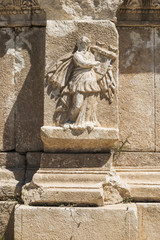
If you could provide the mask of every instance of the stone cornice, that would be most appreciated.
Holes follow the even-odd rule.
[[[118,25],[147,25],[160,25],[160,0],[124,0],[124,1],[119,10],[117,14],[118,21]]]
[[[7,26],[11,27],[15,26],[23,26],[40,25],[44,26],[45,24],[45,13],[43,9],[40,6],[37,0],[0,0],[0,27]]]

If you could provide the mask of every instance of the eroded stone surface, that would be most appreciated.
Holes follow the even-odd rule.
[[[1,91],[0,92],[0,113],[1,111],[0,118],[0,150],[3,151],[7,151],[15,149],[15,137],[14,133],[15,113],[15,81],[14,77],[15,67],[15,34],[13,30],[14,29],[7,28],[9,29],[3,28],[1,28],[0,31],[1,46],[0,49],[0,87]]]
[[[82,120],[80,117],[82,112],[84,116],[85,114],[81,111],[76,121],[76,123],[69,118],[70,121],[66,122],[67,125],[71,121],[69,128],[64,124],[64,131],[60,131],[61,129],[57,128],[54,133],[52,130],[47,132],[48,126],[54,127],[57,123],[55,120],[55,114],[59,111],[58,107],[59,102],[56,96],[56,90],[50,86],[46,80],[45,93],[44,120],[44,128],[42,128],[42,138],[46,145],[45,149],[49,151],[56,151],[60,146],[64,145],[62,139],[66,136],[64,141],[66,141],[67,147],[64,146],[64,150],[72,150],[81,151],[80,148],[85,149],[85,151],[97,151],[101,149],[106,150],[113,145],[114,141],[118,140],[118,116],[117,93],[117,88],[111,105],[106,99],[100,90],[93,90],[91,86],[92,92],[85,92],[84,95],[90,101],[90,95],[96,95],[95,102],[97,105],[96,117],[98,121],[98,125],[88,126],[87,124],[87,128],[82,127],[83,124],[78,124],[79,118]],[[64,58],[65,55],[73,53],[78,39],[83,36],[91,40],[92,47],[101,45],[101,49],[109,50],[113,52],[116,57],[112,63],[110,63],[113,67],[113,76],[116,87],[118,81],[117,77],[118,61],[118,56],[117,52],[118,46],[118,37],[115,25],[110,21],[47,21],[46,50],[46,73],[53,71],[53,66],[60,58]],[[84,102],[84,106],[86,104],[86,116],[85,121],[79,121],[85,124],[89,122],[93,123],[93,121],[88,113],[91,109],[91,104]],[[106,128],[106,132],[105,136],[110,140],[109,144],[105,141],[101,143],[102,137],[101,136],[101,127]],[[74,146],[74,142],[70,143],[70,147],[66,139],[72,140],[75,139],[81,140],[77,147]],[[81,142],[86,141],[86,135],[92,142],[86,145]],[[53,141],[56,146],[52,146],[52,139]],[[95,120],[95,114],[91,117]],[[96,126],[101,126],[98,128],[96,133]],[[98,143],[103,146],[97,147]],[[54,135],[57,139],[54,142]],[[80,97],[84,97],[81,92]],[[71,103],[69,107],[71,108],[73,103]],[[91,85],[90,82],[85,84]],[[50,139],[51,132],[53,135]],[[69,80],[71,81],[72,74]],[[109,61],[110,57],[107,58]],[[61,44],[57,43],[61,42]]]
[[[138,240],[144,240],[144,239],[148,240],[152,239],[153,240],[158,240],[160,236],[160,204],[158,203],[139,203],[135,205],[137,205],[138,215]]]
[[[148,169],[151,168],[156,168],[160,167],[160,153],[146,152],[148,153],[142,152],[121,152],[115,154],[113,164],[115,167],[119,167],[123,168],[128,167],[135,167],[139,168],[139,167],[143,168],[148,167]]]
[[[120,40],[120,53],[119,90],[119,115],[120,123],[119,127],[120,131],[120,139],[124,142],[128,139],[129,143],[126,144],[123,150],[146,151],[153,151],[155,148],[155,138],[154,99],[154,30],[151,28],[139,28],[133,27],[131,28],[127,27],[119,28]]]
[[[0,204],[0,238],[4,236],[6,240],[13,240],[14,238],[14,208],[16,204],[16,202],[12,202],[6,201],[8,202],[1,201]]]
[[[91,0],[82,0],[78,1],[72,0],[67,1],[63,0],[62,1],[56,0],[49,0],[46,2],[42,0],[38,0],[41,6],[47,13],[47,19],[52,20],[57,20],[86,19],[114,19],[116,15],[116,11],[123,1],[121,0],[95,0],[97,1]]]
[[[158,51],[159,53],[160,45],[160,32],[159,28],[156,28],[155,33],[155,95],[156,93],[155,100],[156,114],[155,123],[156,145],[156,151],[160,151],[160,93],[159,95],[160,87],[160,71],[159,56]]]
[[[70,239],[81,240],[95,240],[99,239],[116,240],[137,240],[137,212],[136,208],[134,204],[129,205],[115,205],[106,207],[94,208],[58,207],[60,208],[48,207],[39,207],[17,206],[15,213],[15,240],[21,240],[19,239],[27,240],[31,239],[38,240],[46,240],[54,238],[66,240]]]
[[[17,193],[20,194],[23,183],[24,185],[25,171],[25,156],[21,155],[20,155],[17,153],[0,153],[0,198],[3,199],[1,198],[5,199],[5,197],[10,197],[14,198],[14,195],[15,197]]]
[[[44,70],[45,56],[44,58],[45,50],[45,28],[38,28],[22,28],[18,30],[16,40],[16,62],[15,71],[16,93],[17,97],[16,108],[16,150],[20,152],[33,151],[38,151],[42,149],[42,143],[40,137],[40,128],[43,124],[43,90]]]

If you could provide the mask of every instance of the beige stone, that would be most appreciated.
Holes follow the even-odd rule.
[[[14,42],[15,34],[12,28],[1,28],[0,31],[1,46],[0,47],[0,73],[1,71],[0,78],[0,113],[1,111],[0,118],[0,151],[7,151],[15,149],[15,137],[14,133],[15,113],[15,81],[14,77],[15,59],[15,44]]]
[[[26,183],[32,181],[24,186],[22,192],[22,197],[25,204],[33,205],[37,204],[44,205],[59,205],[62,203],[81,205],[97,205],[101,206],[105,204],[112,204],[121,202],[125,199],[130,197],[129,189],[126,184],[124,184],[116,173],[112,168],[112,155],[108,154],[74,154],[34,153],[27,153],[27,163]],[[34,167],[37,166],[39,156],[41,158],[39,170]]]
[[[156,137],[155,135],[156,141],[156,151],[160,151],[160,97],[159,93],[160,89],[160,82],[159,84],[160,76],[160,71],[159,58],[159,54],[158,54],[160,47],[160,43],[159,39],[160,33],[159,28],[156,28],[155,31],[155,109],[156,107],[155,112],[155,131]]]
[[[86,19],[114,19],[115,21],[116,13],[116,12],[118,8],[123,1],[121,0],[113,0],[115,1],[110,0],[106,1],[104,0],[97,1],[91,0],[81,1],[77,1],[71,0],[67,1],[61,0],[63,1],[55,0],[49,0],[46,2],[42,0],[38,0],[41,6],[47,13],[47,19],[52,20],[57,20]]]
[[[25,178],[25,183],[31,182],[32,180],[33,175],[34,175],[39,168],[40,166],[40,162],[42,153],[40,152],[29,152],[26,154],[26,158],[27,164]]]
[[[105,207],[93,208],[83,207],[85,208],[67,207],[61,207],[57,208],[51,207],[39,207],[17,206],[15,213],[15,229],[14,236],[15,240],[21,240],[19,239],[27,240],[31,239],[38,240],[48,240],[52,239],[61,240],[73,239],[78,240],[95,240],[99,239],[104,240],[129,240],[137,240],[137,212],[136,207],[133,203],[128,205],[116,205]]]
[[[160,204],[158,203],[137,203],[138,221],[138,240],[151,240],[149,239],[155,240],[159,240],[160,236]]]
[[[4,236],[6,240],[13,240],[14,238],[14,208],[16,204],[16,202],[12,202],[6,201],[8,202],[1,201],[0,204],[0,239]]]
[[[146,168],[129,167],[123,168],[116,168],[117,173],[120,177],[121,181],[127,185],[130,190],[130,198],[136,201],[160,201],[160,169],[159,167],[153,168],[153,166],[150,170],[150,167]]]
[[[83,103],[82,106],[86,104],[86,110],[80,112],[77,121],[72,120],[71,116],[62,126],[57,124],[55,115],[59,110],[57,106],[59,101],[55,96],[56,92],[46,80],[44,111],[44,126],[41,132],[43,142],[44,142],[46,151],[55,151],[59,150],[63,151],[89,151],[108,150],[118,138],[118,115],[117,92],[117,88],[111,105],[104,96],[100,89],[95,91],[94,95],[94,103],[89,91],[90,90],[84,90],[86,95],[88,94],[88,102]],[[91,41],[91,48],[93,48],[99,44],[103,45],[102,51],[106,53],[112,46],[112,52],[117,51],[118,47],[118,37],[115,25],[110,21],[59,21],[51,21],[47,21],[46,50],[46,73],[53,71],[53,66],[60,58],[64,58],[65,54],[71,54],[75,49],[78,39],[83,36]],[[116,87],[118,83],[117,75],[118,61],[118,54],[114,53],[115,57],[113,63],[109,62],[113,67],[113,76]],[[88,55],[85,56],[91,57],[91,53],[87,50]],[[97,110],[95,114],[94,110],[97,102]],[[83,95],[83,94],[78,98],[78,102]],[[95,74],[94,70],[91,68],[92,72]],[[94,79],[94,84],[98,86]],[[97,119],[97,121],[90,120],[93,119]],[[68,106],[72,107],[73,103]],[[90,141],[87,144],[87,139]],[[85,121],[83,119],[85,115]],[[86,125],[90,123],[92,125]],[[69,124],[69,129],[67,128]],[[61,44],[57,43],[61,42]]]
[[[120,140],[124,142],[128,139],[129,143],[126,144],[123,150],[144,151],[155,151],[155,134],[154,97],[154,30],[151,28],[144,28],[144,29],[136,27],[124,27],[119,29],[120,49],[120,58],[119,81],[119,115],[120,123],[119,127],[120,133]],[[121,147],[122,143],[121,141],[120,145]]]
[[[65,153],[66,154],[46,153],[42,153],[41,157],[40,166],[42,168],[61,168],[65,169],[70,168],[78,169],[85,168],[103,168],[108,167],[109,169],[112,160],[111,157],[112,156],[108,153],[93,153],[95,154],[87,153],[80,153],[82,154],[76,153],[72,154],[74,153],[69,154]],[[30,162],[31,156],[32,158],[35,163],[35,158],[36,158],[33,153],[28,153],[27,156],[27,160],[30,164]]]
[[[160,199],[160,155],[159,153],[147,152],[148,153],[142,152],[121,152],[119,153],[118,153],[114,156],[113,165],[115,168],[117,173],[120,177],[122,181],[122,182],[126,183],[130,190],[130,197],[135,200],[138,201],[159,201]]]
[[[22,192],[22,198],[25,204],[32,205],[40,205],[44,204],[49,205],[59,205],[63,203],[75,204],[80,206],[83,205],[95,205],[102,206],[105,204],[112,204],[121,202],[125,199],[130,197],[129,189],[121,180],[116,173],[108,170],[104,168],[102,170],[97,168],[85,169],[49,169],[45,168],[39,170],[33,177],[32,182],[24,186]]]
[[[20,194],[21,192],[22,185],[24,184],[25,172],[25,156],[21,155],[17,153],[0,153],[0,198],[4,199],[9,197],[14,198],[14,195],[15,197],[17,193]]]
[[[119,152],[114,155],[113,166],[116,167],[120,168],[131,167],[136,167],[137,169],[142,168],[149,168],[147,169],[157,168],[157,170],[160,166],[160,153],[156,152]]]
[[[42,143],[40,137],[40,128],[43,124],[43,89],[45,54],[45,28],[38,28],[22,28],[17,32],[16,43],[16,62],[15,71],[16,93],[17,97],[16,108],[16,150],[20,152],[35,151],[40,151],[42,148]]]
[[[61,127],[49,127],[45,126],[41,128],[41,137],[44,143],[44,148],[45,152],[63,152],[67,151],[78,152],[88,152],[88,150],[93,152],[102,151],[106,151],[112,148],[113,144],[117,141],[119,137],[119,133],[118,129],[114,129],[102,128],[99,127],[95,128],[90,132],[87,131],[87,129],[83,132],[81,134],[77,134],[77,131],[75,130],[68,129],[66,130]]]

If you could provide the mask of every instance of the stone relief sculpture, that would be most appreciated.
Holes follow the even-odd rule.
[[[98,97],[105,98],[109,101],[110,105],[112,103],[115,92],[116,85],[113,77],[112,68],[113,63],[117,57],[116,53],[117,49],[111,48],[109,51],[97,45],[103,45],[103,43],[98,43],[94,46],[91,45],[91,41],[87,37],[83,36],[78,39],[77,44],[77,50],[73,54],[69,54],[60,59],[53,67],[51,71],[47,73],[46,78],[47,82],[51,84],[53,88],[52,95],[57,101],[57,105],[56,110],[54,114],[54,120],[57,126],[63,126],[64,128],[81,129],[92,129],[96,127],[100,126],[96,114],[96,109],[97,105]]]

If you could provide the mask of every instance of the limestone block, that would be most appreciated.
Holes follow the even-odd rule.
[[[7,151],[15,149],[15,137],[14,133],[15,115],[15,81],[14,77],[15,63],[15,44],[14,40],[15,38],[15,34],[13,30],[9,28],[1,28],[0,31],[0,37],[1,41],[0,50],[0,90],[1,88],[0,95],[0,113],[1,111],[0,118],[0,151]]]
[[[123,150],[144,151],[155,151],[155,131],[154,96],[154,30],[151,28],[123,27],[119,28],[120,50],[119,92],[119,115],[120,123],[119,127],[120,133],[120,140],[124,142],[124,141],[128,140],[130,144],[126,144]]]
[[[32,180],[33,175],[34,175],[39,168],[40,166],[40,162],[42,153],[40,152],[28,152],[26,155],[27,166],[25,178],[25,183],[31,182]]]
[[[25,156],[21,155],[17,153],[0,153],[0,198],[3,199],[10,197],[14,198],[14,197],[17,193],[20,194],[21,192],[22,185],[24,184],[25,172]]]
[[[45,126],[41,128],[41,137],[44,143],[44,148],[45,152],[63,152],[67,151],[76,152],[87,152],[89,148],[93,152],[102,151],[106,151],[112,148],[112,147],[119,137],[119,133],[118,129],[110,128],[106,128],[98,127],[89,132],[86,130],[80,134],[78,137],[76,130],[65,130],[61,127],[51,127]]]
[[[46,81],[45,90],[44,115],[44,126],[41,132],[43,142],[44,142],[46,151],[55,151],[59,150],[64,151],[91,151],[108,150],[118,138],[118,115],[117,92],[117,88],[111,105],[107,100],[101,91],[91,87],[92,90],[84,90],[84,92],[90,96],[85,98],[86,99],[92,98],[89,103],[87,101],[82,103],[82,109],[86,105],[86,110],[81,111],[82,116],[86,116],[84,121],[80,120],[81,124],[79,123],[80,129],[76,126],[74,130],[71,126],[74,121],[70,119],[64,123],[66,123],[66,127],[61,128],[61,124],[57,126],[56,118],[59,110],[58,107],[60,99],[56,97],[56,90],[51,89],[51,85]],[[83,36],[87,37],[91,42],[92,47],[101,45],[103,48],[103,54],[112,48],[110,52],[114,52],[115,59],[111,62],[110,57],[106,57],[112,66],[113,68],[112,72],[116,87],[118,84],[117,74],[118,70],[118,36],[115,24],[108,20],[104,21],[50,21],[47,22],[46,47],[46,71],[47,73],[52,70],[53,66],[59,59],[64,57],[67,54],[71,55],[74,51],[78,39]],[[93,124],[88,128],[83,126],[82,121],[84,125],[88,122]],[[70,109],[73,104],[69,94],[68,100],[70,101]],[[96,102],[97,104],[97,109],[96,114],[92,109],[96,109]],[[95,79],[95,70],[91,68]],[[97,72],[96,75],[97,79],[101,78]],[[92,118],[98,120],[97,122],[92,120]],[[69,79],[71,82],[72,73]],[[90,53],[88,49],[86,53]],[[90,56],[95,57],[91,53]],[[84,97],[82,93],[80,97]],[[93,103],[95,107],[91,107]],[[66,128],[70,124],[69,129]],[[74,65],[72,69],[76,68]],[[89,142],[87,144],[87,138]],[[100,74],[102,73],[102,68]],[[89,109],[91,109],[89,113]]]
[[[14,213],[13,213],[16,202],[12,202],[6,201],[7,202],[1,201],[0,204],[0,239],[4,236],[6,240],[13,240],[14,238]]]
[[[22,188],[22,197],[25,204],[30,205],[52,205],[50,206],[59,205],[63,203],[71,204],[75,204],[79,206],[87,204],[88,205],[97,205],[101,206],[105,204],[112,204],[121,202],[125,199],[130,196],[128,187],[124,184],[116,173],[111,167],[112,163],[112,155],[108,154],[102,154],[98,153],[94,154],[75,154],[41,153],[27,153],[27,164],[26,183],[31,181]],[[39,171],[35,166],[39,165],[39,159],[41,156],[40,167]]]
[[[53,239],[58,240],[66,240],[70,239],[81,240],[99,240],[97,239],[106,240],[129,240],[137,240],[137,212],[136,207],[133,203],[128,205],[115,205],[96,208],[90,208],[86,207],[82,208],[70,207],[61,207],[57,208],[53,207],[37,207],[21,206],[17,206],[15,212],[15,229],[14,236],[15,240],[21,240],[19,239],[27,240],[31,239],[38,240],[49,240]]]
[[[160,204],[158,203],[137,203],[138,221],[138,240],[151,240],[149,239],[155,240],[159,240],[160,236]]]
[[[159,151],[160,151],[160,97],[159,93],[160,89],[160,71],[159,56],[158,51],[159,53],[160,46],[160,42],[159,38],[160,36],[160,32],[159,28],[156,28],[155,33],[155,92],[156,96],[155,97],[155,104],[156,110],[155,108],[156,114],[155,125],[156,143],[156,150]]]
[[[47,13],[47,19],[52,20],[58,20],[85,19],[89,18],[90,19],[115,19],[116,15],[116,12],[118,8],[123,1],[121,0],[109,0],[107,1],[103,0],[97,1],[91,0],[81,1],[83,0],[77,1],[71,0],[67,1],[63,0],[62,1],[56,0],[48,0],[47,2],[42,0],[38,0],[41,6]]]
[[[157,168],[157,170],[160,166],[160,153],[152,152],[120,152],[122,153],[117,153],[115,154],[113,163],[114,167],[122,168],[129,167],[136,167],[137,169],[142,168],[149,168],[147,169]]]
[[[88,169],[95,168],[103,168],[107,167],[109,168],[111,163],[110,160],[111,160],[110,155],[109,153],[96,153],[92,154],[88,153],[85,154],[81,153],[82,154],[77,153],[73,154],[69,154],[65,153],[66,154],[47,153],[42,153],[41,158],[40,167],[43,168],[51,169],[56,168],[61,168],[65,169],[69,168],[78,169],[84,168]],[[27,156],[27,158],[31,159],[31,155],[33,157],[35,156],[31,153],[30,152]]]
[[[120,152],[122,153],[117,153],[114,157],[113,165],[116,170],[117,174],[121,177],[122,182],[126,183],[130,190],[130,197],[135,200],[138,201],[159,201],[160,199],[160,154],[155,152],[146,152],[148,153],[142,152]]]
[[[45,53],[45,28],[39,28],[33,27],[31,28],[20,28],[17,33],[16,42],[16,65],[15,70],[16,92],[17,97],[16,108],[16,150],[20,152],[34,151],[38,151],[42,149],[42,143],[40,137],[40,128],[43,124],[43,85],[44,75]]]

